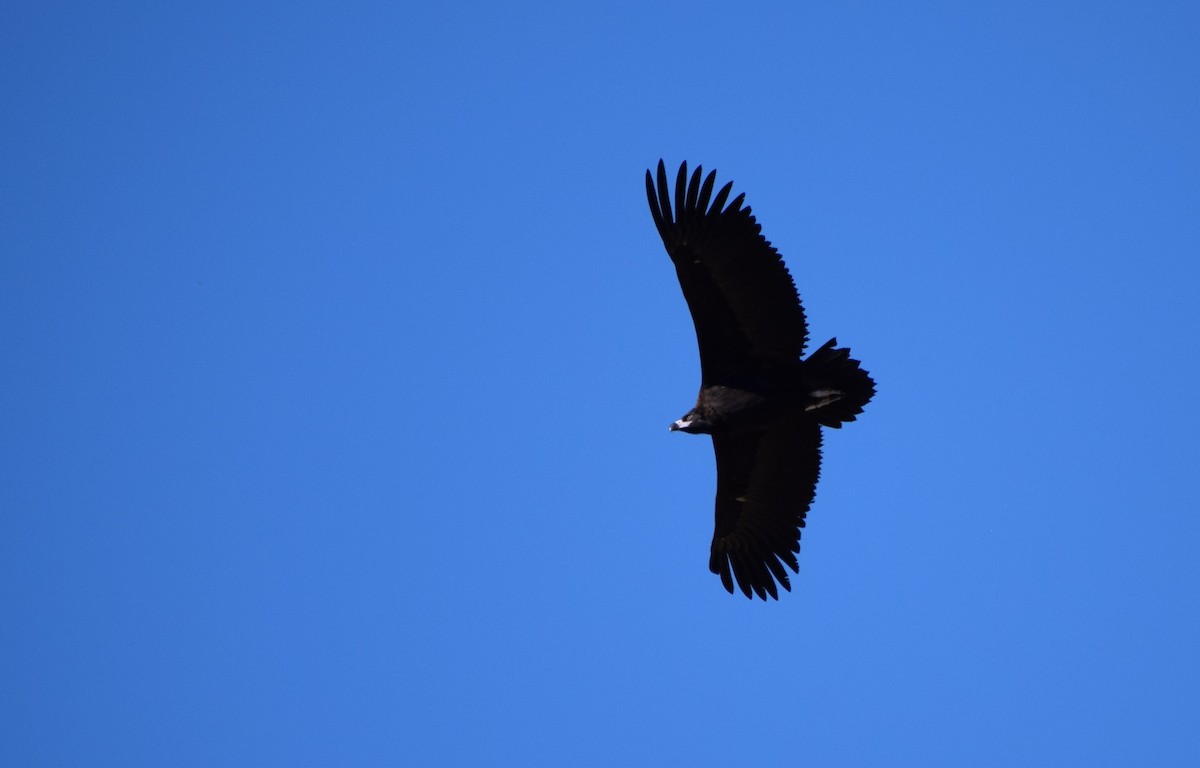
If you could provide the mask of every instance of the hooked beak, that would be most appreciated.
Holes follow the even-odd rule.
[[[669,426],[669,431],[678,431],[686,428],[692,424],[692,420],[678,419]]]

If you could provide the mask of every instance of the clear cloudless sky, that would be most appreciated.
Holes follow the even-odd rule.
[[[1194,2],[959,2],[91,3],[14,1],[0,9],[0,758],[4,766],[1065,766],[1200,765],[1200,348],[1200,6]],[[742,191],[795,276],[817,344],[836,334],[878,379],[878,396],[858,422],[828,434],[824,468],[792,592],[769,604],[728,595],[707,568],[715,476],[709,440],[666,430],[692,403],[700,376],[691,321],[644,201],[643,172],[662,158],[712,167]]]

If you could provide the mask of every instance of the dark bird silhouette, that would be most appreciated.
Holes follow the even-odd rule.
[[[703,378],[695,406],[669,429],[712,436],[717,468],[715,526],[709,565],[731,594],[735,583],[747,597],[778,598],[777,584],[791,591],[786,567],[797,573],[800,532],[815,494],[821,459],[822,426],[835,428],[854,420],[875,393],[874,381],[834,338],[804,359],[808,325],[796,288],[776,249],[761,234],[761,228],[740,195],[727,205],[732,181],[713,194],[715,170],[702,179],[702,167],[696,167],[689,180],[686,161],[678,168],[672,205],[665,166],[660,159],[656,180],[646,171],[647,197],[656,226],[673,263],[695,326]]]

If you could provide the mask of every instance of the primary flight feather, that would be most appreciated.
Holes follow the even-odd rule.
[[[790,591],[787,569],[797,573],[800,532],[815,494],[821,459],[821,426],[836,428],[855,419],[875,392],[873,379],[832,339],[804,360],[802,356],[807,342],[807,320],[793,281],[775,248],[761,234],[761,228],[740,194],[729,203],[732,181],[713,194],[716,171],[704,177],[700,166],[688,177],[686,161],[679,167],[674,186],[674,205],[665,165],[660,159],[656,177],[646,172],[646,189],[652,216],[675,269],[695,326],[701,365],[701,388],[694,408],[670,426],[672,430],[712,435],[717,467],[715,526],[709,568],[732,594],[735,583],[747,597],[778,598],[777,584]]]

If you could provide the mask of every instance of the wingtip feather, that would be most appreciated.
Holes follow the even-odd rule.
[[[708,215],[713,216],[721,214],[724,210],[724,205],[733,187],[733,182],[729,181],[721,188],[708,211]]]
[[[699,215],[703,216],[707,214],[711,194],[715,181],[717,171],[713,170],[706,177],[698,198],[696,205],[696,210]]]
[[[672,226],[668,181],[664,162],[660,159],[657,168],[657,176],[656,180],[657,184],[658,199],[664,228]]]
[[[653,178],[650,170],[647,170],[645,179],[648,203],[657,229],[661,236],[664,230],[662,216],[658,199],[656,193]]]
[[[696,210],[698,197],[700,188],[700,180],[702,172],[702,166],[698,165],[693,171],[691,178],[688,185],[687,198],[685,209],[689,211]]]
[[[681,163],[677,173],[675,193],[675,222],[678,224],[683,222],[685,218],[684,214],[685,210],[687,174],[687,161]]]

